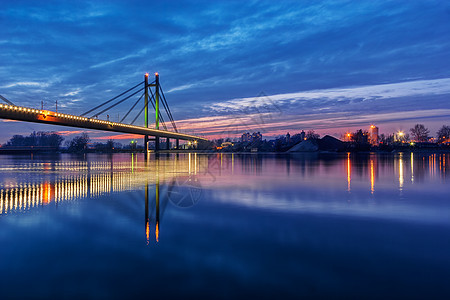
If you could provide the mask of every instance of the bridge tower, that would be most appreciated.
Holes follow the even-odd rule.
[[[160,95],[159,88],[160,90],[159,83],[159,75],[156,71],[155,76],[155,84],[148,84],[148,78],[149,74],[146,72],[144,79],[145,90],[144,105],[144,109],[145,127],[148,128],[149,122],[149,87],[155,87],[155,129],[159,130],[159,101]],[[159,151],[159,141],[160,137],[155,135],[155,151]],[[144,136],[144,147],[147,152],[148,150],[148,144],[149,140],[148,136]]]
[[[159,88],[160,90],[159,83],[159,75],[156,71],[155,76],[155,129],[159,130]],[[159,149],[159,141],[160,137],[159,136],[155,136],[155,151],[158,151]]]
[[[148,127],[148,102],[149,98],[148,91],[149,84],[148,83],[148,73],[146,73],[144,79],[145,90],[144,103],[144,117],[145,119],[144,124],[147,129]],[[144,138],[144,148],[147,154],[148,148],[148,142],[149,140],[147,135],[145,135]]]

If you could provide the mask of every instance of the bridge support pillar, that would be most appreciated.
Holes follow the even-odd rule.
[[[146,154],[148,151],[148,145],[149,139],[147,135],[145,135],[144,138],[144,147]]]
[[[166,140],[166,146],[167,150],[170,150],[170,140],[168,137]]]
[[[179,150],[179,139],[176,139],[176,149]]]
[[[160,138],[159,136],[155,136],[155,152],[159,152],[160,148]]]

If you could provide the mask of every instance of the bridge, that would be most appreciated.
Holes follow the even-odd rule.
[[[160,150],[160,138],[165,138],[168,146],[171,138],[176,140],[176,149],[180,149],[179,140],[185,140],[195,144],[199,141],[207,141],[207,139],[194,135],[179,133],[164,94],[159,83],[159,75],[155,72],[155,80],[149,84],[147,72],[142,82],[80,115],[75,115],[40,109],[26,107],[14,105],[12,102],[0,95],[0,98],[7,104],[0,104],[0,118],[14,120],[65,126],[115,132],[143,135],[144,139],[144,144],[147,150],[149,141],[155,141],[155,151]],[[134,96],[140,93],[142,94],[125,115],[120,122],[113,122],[108,119],[106,120],[98,119],[98,116],[103,114]],[[140,110],[131,123],[123,123],[130,114],[138,105],[144,97],[144,102]],[[155,128],[149,128],[149,104],[151,104],[155,111]],[[160,105],[161,103],[173,127],[173,131],[168,130],[161,112]],[[144,111],[144,126],[138,126],[133,124]],[[164,130],[160,130],[160,124],[163,125]],[[108,107],[102,108],[109,103]],[[137,88],[143,85],[141,89]],[[148,137],[154,137],[152,140]]]

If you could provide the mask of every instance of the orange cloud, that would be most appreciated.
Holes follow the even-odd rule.
[[[112,135],[97,137],[96,137],[92,139],[102,140],[106,140],[113,139],[117,140],[136,139],[142,139],[143,137],[143,135],[133,134],[120,134],[116,135]]]
[[[80,130],[76,130],[72,131],[66,130],[68,131],[58,131],[54,132],[56,133],[63,136],[67,136],[75,134],[80,134],[84,132],[85,131]]]

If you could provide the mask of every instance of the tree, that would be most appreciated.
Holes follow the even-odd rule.
[[[362,131],[364,130],[360,129],[359,130],[352,134],[352,140],[357,144],[361,144],[359,145],[365,144],[369,144],[368,139],[369,135],[367,131]]]
[[[394,134],[387,135],[387,136],[383,134],[381,134],[380,137],[380,143],[387,145],[391,145],[393,144],[395,139],[394,138]]]
[[[45,147],[52,148],[52,150],[58,150],[64,138],[58,134],[54,132],[32,132],[29,136],[25,137],[21,135],[15,135],[7,142],[6,146],[13,147],[23,146],[26,147]]]
[[[15,135],[7,142],[6,146],[24,146],[25,144],[25,138],[21,135]]]
[[[416,142],[426,142],[428,139],[429,130],[422,124],[417,124],[412,128],[410,130],[411,134]]]
[[[316,140],[320,138],[320,135],[314,132],[316,131],[312,130],[309,130],[306,134],[306,139],[311,140],[309,139],[314,140]]]
[[[291,140],[293,144],[299,143],[299,142],[303,141],[302,136],[301,134],[297,133],[298,134],[293,134],[295,135],[291,136]]]
[[[112,139],[108,139],[106,143],[106,148],[108,151],[112,151],[114,148],[114,140]]]
[[[41,146],[48,146],[57,149],[59,149],[60,145],[61,145],[64,138],[57,134],[58,133],[52,132],[47,133],[45,132],[38,132],[37,137],[38,145]]]
[[[437,132],[438,141],[439,143],[443,143],[449,140],[450,138],[450,126],[447,126],[443,125]]]
[[[88,135],[87,133],[83,133],[79,136],[76,136],[73,140],[68,143],[68,150],[71,152],[82,152],[86,150],[87,148],[87,144],[88,144],[90,140]]]

